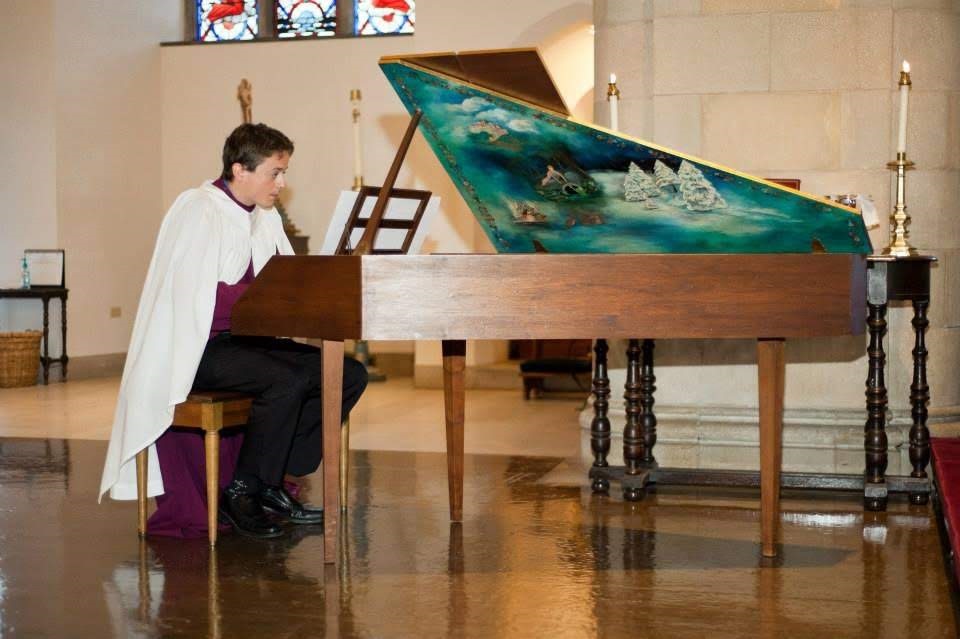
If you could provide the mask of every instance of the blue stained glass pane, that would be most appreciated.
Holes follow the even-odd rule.
[[[355,34],[360,36],[407,33],[415,33],[415,0],[355,0]]]
[[[336,24],[336,0],[276,0],[276,13],[277,33],[279,38],[313,37],[333,36],[335,32]]]
[[[230,40],[251,40],[256,37],[258,30],[258,13],[256,0],[195,0],[197,30],[196,41],[206,42]]]

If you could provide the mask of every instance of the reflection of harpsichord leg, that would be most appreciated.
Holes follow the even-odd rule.
[[[609,405],[610,386],[607,368],[607,357],[608,347],[606,339],[597,339],[594,348],[595,355],[593,380],[594,408],[594,416],[591,423],[591,449],[594,456],[594,460],[591,471],[592,483],[592,491],[599,493],[608,493],[610,484],[606,472],[608,465],[607,458],[610,448],[610,423],[607,413]]]

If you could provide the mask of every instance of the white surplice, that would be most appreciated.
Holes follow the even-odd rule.
[[[112,432],[99,491],[100,498],[109,490],[113,499],[136,499],[135,454],[149,446],[148,497],[162,494],[164,490],[154,443],[171,424],[175,406],[186,398],[190,390],[211,329],[218,280],[234,285],[243,276],[252,259],[255,275],[274,254],[291,255],[293,251],[284,233],[281,219],[275,209],[264,210],[258,207],[249,214],[211,181],[187,191],[178,197],[163,220],[140,300],[119,391]]]

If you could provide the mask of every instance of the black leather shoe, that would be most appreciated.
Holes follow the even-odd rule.
[[[321,524],[323,520],[323,509],[306,506],[297,501],[285,488],[268,486],[262,488],[259,494],[260,502],[265,509],[294,524]]]
[[[251,493],[250,488],[246,483],[240,480],[233,480],[223,493],[218,508],[220,519],[232,525],[237,533],[245,536],[264,539],[275,538],[283,535],[283,529],[269,518],[262,506],[258,496],[255,492]]]

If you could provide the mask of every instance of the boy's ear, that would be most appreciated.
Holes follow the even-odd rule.
[[[242,173],[244,169],[243,165],[238,162],[232,163],[231,170],[232,178],[237,179]]]

